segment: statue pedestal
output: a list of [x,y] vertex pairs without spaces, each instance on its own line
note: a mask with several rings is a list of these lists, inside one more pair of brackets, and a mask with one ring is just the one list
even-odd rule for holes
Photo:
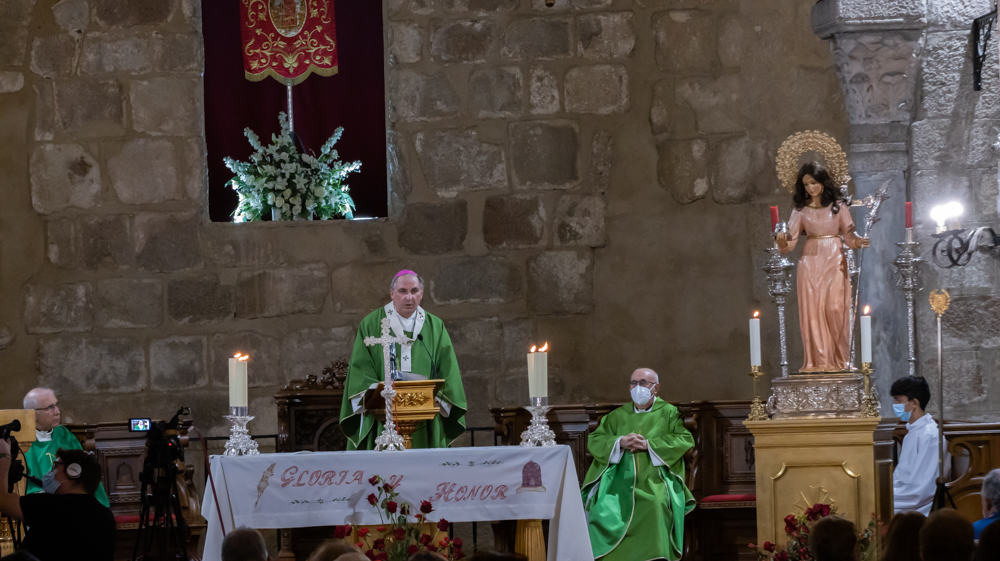
[[790,514],[798,515],[816,503],[832,504],[838,515],[855,523],[859,531],[868,525],[874,512],[887,524],[892,515],[892,423],[881,424],[881,418],[794,418],[768,421],[744,421],[745,425],[754,436],[757,509],[757,543],[771,542],[783,547],[788,540],[784,530],[784,518]]
[[[444,384],[444,380],[438,379],[430,379],[414,381],[394,381],[393,387],[397,393],[393,401],[392,415],[398,431],[404,440],[404,445],[407,450],[412,448],[411,436],[419,422],[433,419],[440,409],[435,399],[436,394]],[[377,387],[368,391],[365,401],[365,409],[372,412],[376,419],[380,422],[385,422],[385,401],[381,394],[384,388],[384,384],[380,382]]]

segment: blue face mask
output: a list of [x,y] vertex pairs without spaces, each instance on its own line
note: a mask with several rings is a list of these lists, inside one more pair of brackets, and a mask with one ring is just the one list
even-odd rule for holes
[[59,487],[60,487],[60,483],[55,479],[55,470],[52,470],[45,475],[42,479],[42,488],[45,493],[55,494]]
[[908,422],[911,416],[911,411],[905,411],[905,404],[893,403],[893,411],[895,415],[905,422]]

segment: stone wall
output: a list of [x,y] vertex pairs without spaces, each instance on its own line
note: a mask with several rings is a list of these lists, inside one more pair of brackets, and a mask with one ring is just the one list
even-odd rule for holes
[[[201,428],[219,434],[227,400],[225,359],[237,350],[251,353],[251,398],[257,434],[275,430],[272,395],[286,380],[312,373],[350,351],[355,325],[365,313],[384,302],[391,274],[403,267],[421,270],[427,281],[424,307],[446,319],[457,347],[475,427],[489,425],[487,407],[526,401],[524,353],[532,341],[551,341],[551,393],[554,402],[625,400],[624,378],[637,365],[661,371],[665,396],[676,400],[748,398],[746,319],[755,308],[764,310],[767,372],[777,371],[776,325],[760,272],[767,229],[767,205],[779,204],[787,217],[791,199],[775,182],[772,165],[775,148],[791,132],[816,128],[846,138],[849,122],[829,46],[809,28],[811,0],[559,0],[553,9],[540,0],[386,0],[391,218],[369,222],[213,224],[207,218],[201,75],[203,60],[198,0],[0,0],[0,176],[6,196],[0,210],[0,324],[2,407],[16,407],[25,391],[39,382],[57,388],[66,417],[76,421],[109,421],[133,415],[165,416],[187,403]],[[794,330],[791,363],[801,360]]]

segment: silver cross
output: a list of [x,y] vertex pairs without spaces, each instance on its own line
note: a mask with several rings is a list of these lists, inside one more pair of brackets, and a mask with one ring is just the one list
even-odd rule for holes
[[413,341],[406,337],[395,337],[390,334],[390,321],[387,317],[382,319],[381,324],[382,332],[380,337],[366,337],[364,341],[366,346],[382,345],[382,351],[384,363],[383,370],[384,388],[381,394],[385,401],[385,413],[386,419],[383,432],[375,441],[377,451],[403,450],[405,446],[403,439],[396,430],[392,415],[392,405],[396,392],[393,385],[390,362],[390,346],[397,343],[408,344]]

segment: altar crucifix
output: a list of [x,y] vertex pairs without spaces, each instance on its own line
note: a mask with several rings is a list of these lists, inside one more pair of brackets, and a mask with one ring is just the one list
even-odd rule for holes
[[385,399],[385,414],[386,418],[383,433],[376,438],[376,450],[404,450],[404,439],[397,433],[392,416],[393,400],[396,394],[393,384],[394,365],[391,358],[395,344],[409,344],[413,341],[405,336],[398,337],[391,335],[390,320],[387,316],[381,320],[381,337],[365,337],[364,342],[366,346],[382,345],[384,384],[384,388],[380,395]]

